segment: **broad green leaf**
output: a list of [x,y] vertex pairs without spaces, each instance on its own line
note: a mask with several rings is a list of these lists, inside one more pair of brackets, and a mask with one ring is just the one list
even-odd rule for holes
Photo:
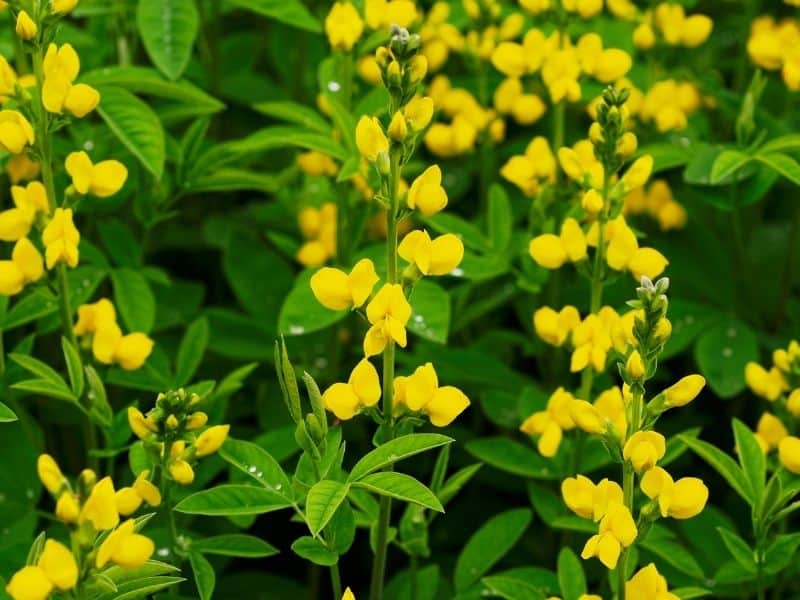
[[204,317],[200,317],[189,325],[180,344],[176,361],[176,371],[175,380],[178,387],[187,385],[195,374],[203,358],[208,343],[209,333],[208,320]]
[[538,587],[524,580],[505,575],[494,575],[485,577],[481,581],[486,586],[493,596],[502,598],[506,600],[544,600],[545,596]]
[[736,450],[742,470],[749,483],[754,495],[754,502],[758,503],[764,492],[766,476],[766,458],[753,432],[743,423],[739,419],[733,418],[733,428]]
[[686,183],[697,185],[711,185],[711,171],[714,163],[723,150],[722,146],[715,146],[704,144],[697,148],[685,168],[683,174],[683,178]]
[[790,152],[800,151],[800,134],[796,133],[777,137],[768,141],[759,149],[759,153]]
[[494,250],[499,252],[503,251],[507,248],[511,241],[513,222],[513,215],[511,205],[507,195],[502,186],[498,184],[493,184],[489,190],[488,201],[488,231],[490,244]]
[[277,101],[273,102],[265,102],[253,104],[252,108],[258,112],[290,123],[300,125],[323,134],[331,134],[332,130],[331,124],[318,112],[304,104],[290,101]]
[[773,152],[763,154],[759,153],[754,158],[775,171],[796,185],[800,187],[800,164],[793,158],[785,154]]
[[750,327],[740,321],[732,320],[725,320],[708,330],[699,338],[695,347],[695,356],[700,372],[706,379],[710,388],[720,397],[729,398],[741,392],[745,387],[744,374],[746,363],[759,360],[759,350],[757,336]]
[[243,169],[225,167],[209,173],[199,173],[191,179],[185,182],[184,189],[194,194],[205,193],[239,191],[257,191],[272,193],[280,189],[281,180],[274,175]]
[[273,353],[273,342],[275,332],[268,329],[260,320],[227,309],[217,308],[208,310],[204,313],[208,318],[211,331],[209,342],[210,351],[231,358],[239,360],[269,360]]
[[182,513],[212,516],[228,516],[257,515],[290,507],[291,503],[284,498],[269,490],[262,487],[246,485],[224,484],[194,493],[183,499],[176,505],[175,510]]
[[346,554],[350,549],[355,539],[356,527],[355,514],[349,501],[345,500],[339,507],[329,522],[325,529],[325,539],[328,548],[340,556]]
[[309,491],[306,501],[306,519],[311,533],[315,537],[323,530],[347,495],[350,485],[331,480],[322,480],[315,484]]
[[322,31],[321,25],[300,0],[230,0],[230,4],[282,22],[292,26],[314,32]]
[[339,558],[338,554],[327,548],[325,546],[320,539],[309,536],[302,536],[293,542],[291,549],[299,556],[315,564],[323,566],[330,566],[334,565],[338,562]]
[[532,513],[529,509],[514,509],[492,517],[471,536],[457,558],[454,575],[454,582],[456,591],[463,592],[473,585],[499,561],[516,543],[524,533],[531,521]]
[[144,46],[152,62],[171,80],[177,80],[187,67],[199,26],[199,18],[194,0],[138,0],[136,15],[137,26]]
[[269,489],[289,502],[293,502],[291,482],[278,463],[264,448],[251,442],[228,438],[219,451],[220,456],[229,463],[252,478],[264,487]]
[[279,333],[286,336],[302,335],[326,328],[342,320],[348,315],[348,311],[333,311],[321,305],[312,292],[310,285],[310,280],[316,270],[308,269],[298,275],[291,290],[284,300],[280,310],[278,325]]
[[51,367],[45,363],[31,356],[17,353],[9,353],[8,357],[27,371],[37,376],[42,379],[53,383],[66,389],[67,385],[62,376]]
[[736,150],[725,150],[716,156],[711,169],[710,180],[710,184],[718,184],[729,178],[735,179],[734,175],[739,169],[750,161],[753,157]]
[[141,266],[141,248],[140,241],[135,238],[130,228],[119,219],[110,219],[101,221],[97,224],[100,236],[107,251],[112,261],[118,266],[133,267],[137,267]]
[[491,245],[489,241],[477,227],[468,221],[452,214],[442,212],[434,216],[424,218],[423,222],[434,231],[438,233],[452,233],[458,236],[462,241],[466,247],[483,252],[487,252],[491,250]]
[[361,487],[378,494],[421,505],[426,508],[440,512],[444,512],[441,502],[429,488],[411,476],[402,473],[392,472],[376,472],[365,476],[352,485]]
[[775,539],[766,549],[764,563],[765,571],[769,574],[774,574],[779,572],[786,568],[792,561],[800,545],[800,533],[791,533],[789,534],[780,534]]
[[15,413],[7,406],[0,401],[0,423],[5,423],[17,421],[18,419]]
[[128,268],[120,268],[112,271],[111,276],[114,293],[114,302],[119,311],[123,321],[129,331],[147,333],[151,331],[155,320],[155,298],[149,284],[140,271]]
[[423,338],[442,344],[446,343],[450,326],[451,308],[450,297],[448,293],[436,283],[423,279],[415,285],[409,299],[412,309],[412,315],[407,324],[408,329]]
[[80,397],[83,392],[85,382],[81,359],[78,351],[72,343],[66,338],[62,336],[62,348],[66,363],[72,391],[76,397]]
[[757,566],[754,558],[755,554],[753,549],[737,534],[721,527],[718,530],[724,544],[736,561],[748,572],[755,573],[757,569]]
[[420,433],[401,436],[381,445],[361,458],[351,470],[348,482],[354,482],[360,480],[368,474],[415,455],[454,442],[452,438],[443,435],[431,433]]
[[118,565],[113,565],[106,568],[103,572],[114,584],[118,585],[138,579],[168,574],[177,574],[181,571],[176,567],[169,564],[151,559],[147,561],[141,566],[132,568],[125,568]]
[[[384,593],[384,598],[395,600],[435,600],[440,582],[439,567],[435,564],[430,564],[415,571],[404,570],[394,575],[387,583]],[[412,575],[416,575],[416,585],[412,587]]]
[[710,596],[712,592],[706,589],[698,587],[682,587],[669,590],[672,593],[682,600],[689,600]]
[[78,399],[68,387],[64,384],[59,384],[50,380],[40,379],[35,379],[31,380],[27,380],[16,383],[11,386],[13,389],[41,395],[73,403],[78,408],[83,409],[78,403]]
[[110,129],[122,143],[141,163],[153,176],[156,180],[160,180],[163,173],[165,158],[165,134],[158,116],[147,104],[124,88],[112,86],[102,86],[98,88],[101,98],[97,110]]
[[694,557],[684,546],[676,541],[670,531],[656,525],[641,543],[641,549],[653,554],[676,569],[696,579],[704,579],[704,574],[703,570]]
[[117,586],[117,590],[107,594],[96,597],[95,600],[140,600],[160,591],[184,581],[184,578],[175,576],[155,576],[153,577],[143,577],[131,580]]
[[655,143],[640,147],[636,154],[637,157],[646,154],[652,155],[653,161],[653,174],[657,173],[675,168],[687,164],[690,159],[690,153],[685,149],[675,144],[667,143]]
[[231,557],[254,558],[271,556],[278,553],[278,550],[263,540],[254,536],[242,534],[223,534],[193,541],[191,545],[191,550],[197,553],[227,556]]
[[210,600],[213,596],[216,580],[214,569],[205,557],[198,552],[189,552],[189,558],[191,567],[194,574],[194,579],[200,600]]
[[562,595],[565,600],[577,600],[587,591],[586,580],[581,562],[575,553],[569,547],[563,547],[558,556],[558,577]]
[[530,447],[506,437],[477,438],[466,444],[466,450],[476,458],[495,468],[517,475],[539,479],[560,479],[560,474],[552,461],[544,458]]
[[741,469],[731,457],[716,447],[705,441],[685,436],[680,436],[684,443],[718,472],[739,495],[749,504],[753,505],[753,491],[747,478]]

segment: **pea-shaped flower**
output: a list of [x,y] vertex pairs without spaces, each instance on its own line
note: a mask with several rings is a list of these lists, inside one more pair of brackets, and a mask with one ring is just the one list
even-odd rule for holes
[[382,352],[388,342],[392,340],[402,347],[406,347],[407,341],[406,325],[412,313],[412,309],[406,298],[401,285],[386,283],[378,292],[367,306],[366,313],[371,326],[364,339],[364,351],[366,356],[371,356]]
[[126,181],[128,173],[126,168],[121,162],[114,160],[106,160],[93,164],[87,153],[83,151],[69,153],[64,166],[72,179],[72,185],[79,194],[91,194],[103,198],[108,197],[118,192]]
[[577,221],[572,218],[567,218],[562,225],[560,235],[550,234],[543,234],[535,238],[530,242],[529,251],[532,258],[541,266],[547,269],[558,269],[568,260],[574,263],[585,259],[587,255],[587,244],[585,235]]
[[701,479],[693,477],[687,477],[674,481],[670,474],[664,469],[660,467],[654,467],[645,473],[641,481],[641,488],[647,497],[658,501],[659,510],[663,517],[670,517],[678,519],[686,519],[694,517],[702,511],[708,499],[709,491]]
[[380,380],[376,369],[365,357],[354,368],[347,383],[335,383],[324,392],[322,399],[326,409],[332,412],[338,419],[345,420],[353,418],[362,407],[371,407],[377,404],[381,396],[381,389]]
[[664,456],[666,448],[664,436],[656,431],[649,430],[635,432],[626,443],[623,449],[623,456],[625,460],[629,460],[637,472],[645,471],[654,467],[658,461]]
[[415,230],[406,235],[398,246],[398,253],[403,259],[412,264],[424,275],[444,275],[450,273],[460,264],[464,254],[464,246],[460,239],[453,234],[444,234],[432,240],[425,230]]
[[439,212],[445,208],[448,202],[448,198],[446,192],[441,184],[442,178],[441,170],[438,165],[433,165],[428,168],[413,181],[407,193],[406,200],[407,206],[411,209],[418,209],[424,216],[431,216]]
[[381,124],[377,117],[370,117],[365,115],[361,117],[356,127],[356,144],[361,155],[370,162],[375,162],[380,154],[388,152],[389,148],[389,141],[383,131]]
[[378,278],[374,265],[370,259],[361,259],[348,274],[338,269],[330,267],[322,268],[313,275],[310,281],[311,288],[316,298],[322,305],[331,310],[343,310],[354,307],[358,308],[362,306],[370,295]]
[[349,2],[335,2],[325,19],[325,32],[332,47],[339,50],[347,51],[351,50],[362,34],[364,26],[363,20],[354,5]]
[[396,377],[395,382],[395,403],[404,405],[413,412],[420,412],[427,415],[434,426],[441,427],[447,426],[471,404],[468,398],[461,390],[453,386],[439,386],[438,376],[432,364],[428,363],[417,368],[413,374],[407,377]]

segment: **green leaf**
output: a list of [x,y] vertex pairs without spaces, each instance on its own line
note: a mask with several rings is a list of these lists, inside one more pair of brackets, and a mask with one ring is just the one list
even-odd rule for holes
[[62,376],[48,365],[32,356],[16,353],[9,353],[8,357],[27,371],[41,378],[66,389],[67,385]]
[[149,284],[141,272],[130,268],[120,268],[112,271],[111,276],[114,294],[114,302],[117,307],[126,326],[131,332],[141,332],[146,333],[150,332],[155,321],[156,307],[155,298]]
[[539,479],[561,479],[553,461],[544,458],[531,448],[506,437],[493,437],[476,439],[466,443],[466,450],[476,458],[500,470],[517,475]]
[[291,290],[284,300],[280,310],[278,325],[280,335],[291,336],[302,335],[323,329],[340,321],[348,315],[348,311],[333,311],[321,305],[312,292],[310,285],[310,279],[316,271],[315,269],[307,269],[298,275]]
[[673,539],[673,534],[663,527],[656,525],[641,543],[641,548],[654,555],[681,572],[697,579],[704,579],[704,574],[703,570],[690,552],[684,546]]
[[415,284],[409,299],[412,309],[412,315],[407,324],[408,329],[423,338],[441,344],[446,344],[450,325],[451,310],[450,295],[436,283],[424,279]]
[[516,543],[524,533],[531,521],[532,513],[529,509],[514,509],[492,517],[472,535],[457,558],[454,575],[454,582],[456,591],[463,592],[473,585],[499,561]]
[[637,157],[646,154],[652,155],[653,160],[653,174],[681,166],[689,162],[690,156],[686,149],[674,144],[668,143],[657,143],[641,146],[636,154]]
[[361,487],[378,494],[391,497],[403,501],[413,503],[438,512],[444,512],[441,502],[429,488],[411,476],[402,473],[392,472],[377,472],[365,476],[352,485]]
[[755,503],[759,502],[764,492],[766,477],[766,458],[753,432],[743,423],[739,419],[733,418],[733,428],[736,450],[742,470],[750,485],[750,488],[753,492],[753,499]]
[[485,576],[481,581],[493,595],[508,600],[544,600],[545,596],[539,588],[525,580],[505,575]]
[[765,154],[756,154],[755,159],[772,169],[796,185],[800,186],[800,163],[791,157],[785,154],[774,152],[770,152]]
[[577,600],[587,591],[585,575],[580,561],[574,552],[569,547],[564,547],[560,552],[558,558],[558,577],[560,587],[564,600]]
[[291,549],[299,556],[315,564],[323,566],[331,566],[337,564],[339,558],[338,554],[325,547],[320,539],[309,536],[302,536],[292,544]]
[[759,150],[760,153],[791,152],[800,151],[800,134],[796,133],[777,137],[766,142]]
[[152,62],[171,80],[177,80],[187,67],[199,26],[199,19],[194,0],[138,0],[136,15],[137,27],[146,51]]
[[423,222],[434,231],[438,233],[452,233],[456,235],[461,239],[465,246],[474,250],[485,252],[491,250],[491,245],[482,232],[473,224],[457,216],[447,213],[439,213],[434,216],[423,218]]
[[0,423],[4,423],[17,421],[18,419],[15,413],[7,406],[0,401]]
[[718,184],[729,178],[732,178],[739,169],[749,162],[753,158],[748,155],[736,150],[725,150],[716,156],[711,169],[710,180],[710,184]]
[[511,205],[507,195],[503,187],[498,184],[494,184],[489,188],[488,203],[488,231],[490,244],[495,251],[502,252],[508,247],[511,241],[513,222],[513,215]]
[[754,557],[754,550],[750,548],[748,544],[737,534],[719,526],[718,531],[724,544],[736,561],[748,572],[753,573],[757,572],[757,566]]
[[256,558],[271,556],[278,553],[278,550],[266,542],[254,536],[242,534],[224,534],[193,541],[191,545],[191,550],[197,553],[227,556],[231,557]]
[[281,496],[265,488],[247,485],[224,484],[194,493],[183,499],[175,506],[175,510],[182,513],[212,516],[228,516],[257,515],[290,507],[291,503]]
[[290,101],[278,101],[274,102],[265,102],[253,104],[252,108],[258,112],[287,122],[297,124],[320,133],[330,135],[332,131],[331,125],[320,113],[304,104]]
[[720,397],[729,398],[739,393],[745,388],[744,371],[748,362],[759,360],[759,351],[757,335],[745,324],[735,320],[725,320],[710,329],[699,338],[695,347],[695,356],[700,372],[707,380],[710,388]]
[[262,447],[251,442],[228,438],[219,451],[220,456],[226,461],[262,485],[289,502],[293,502],[291,482],[277,461]]
[[96,600],[138,600],[177,584],[185,580],[181,577],[163,576],[156,576],[152,577],[144,577],[128,581],[118,586],[116,591],[96,597]]
[[319,33],[322,29],[319,22],[306,8],[299,0],[230,0],[231,5],[240,7],[298,28]]
[[72,391],[76,397],[80,397],[83,392],[85,382],[81,359],[77,349],[66,337],[61,338],[62,348],[66,363]]
[[200,600],[210,600],[213,596],[216,580],[214,569],[205,557],[198,552],[189,552],[190,565],[194,574],[194,578]]
[[331,480],[322,480],[315,484],[309,491],[306,501],[306,518],[309,529],[314,537],[322,531],[346,497],[349,490],[349,485]]
[[203,173],[195,176],[184,184],[185,190],[195,193],[207,193],[229,191],[258,191],[270,193],[278,191],[281,186],[281,180],[274,175],[242,169],[225,167],[209,173]]
[[419,433],[400,436],[376,448],[361,458],[352,469],[347,481],[352,482],[360,480],[368,474],[415,455],[454,442],[452,438],[443,435],[431,433]]
[[698,587],[682,587],[670,590],[670,592],[676,595],[682,600],[689,600],[710,596],[712,592],[706,589]]
[[793,533],[789,534],[779,534],[771,544],[766,549],[764,562],[765,570],[768,574],[775,574],[781,571],[790,565],[800,545],[800,533]]
[[680,436],[684,443],[718,472],[739,495],[749,504],[753,505],[753,493],[749,481],[742,470],[731,457],[708,442],[687,436]]
[[124,88],[111,86],[102,86],[98,88],[101,98],[97,110],[110,129],[122,143],[156,179],[160,180],[163,173],[165,157],[165,134],[158,116],[147,104]]
[[65,384],[61,385],[49,380],[39,379],[27,380],[16,383],[11,386],[13,389],[54,398],[72,403],[83,410],[78,403],[78,399]]
[[109,254],[112,261],[119,266],[132,267],[136,267],[141,266],[141,251],[140,242],[136,239],[128,226],[118,219],[111,219],[102,221],[97,224],[103,243]]
[[191,324],[187,329],[181,342],[178,352],[176,363],[176,373],[175,378],[177,387],[187,385],[195,374],[202,360],[208,343],[209,331],[208,320],[204,317],[200,317]]

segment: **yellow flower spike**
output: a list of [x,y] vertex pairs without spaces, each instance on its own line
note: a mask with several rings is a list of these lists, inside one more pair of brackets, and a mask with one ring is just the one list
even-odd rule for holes
[[640,354],[637,350],[634,350],[627,359],[625,367],[627,374],[633,379],[641,379],[645,374],[645,366]]
[[441,170],[438,165],[433,165],[428,168],[413,181],[406,195],[406,203],[410,209],[418,209],[424,216],[431,216],[441,211],[446,207],[448,200],[446,192],[441,184],[442,178]]
[[80,235],[73,222],[73,216],[72,209],[56,208],[52,218],[42,233],[42,240],[46,248],[46,265],[48,269],[54,268],[58,263],[63,262],[73,269],[78,263],[78,247]]
[[405,118],[402,112],[398,111],[393,116],[387,130],[390,138],[398,142],[402,142],[408,134],[408,126]]
[[189,463],[181,459],[172,461],[169,465],[169,471],[172,478],[178,483],[182,485],[190,485],[194,479],[194,472]]
[[628,169],[622,177],[621,181],[626,192],[644,185],[649,178],[653,167],[653,159],[651,155],[644,155],[636,160]]
[[575,399],[571,402],[569,406],[570,415],[576,426],[580,429],[588,433],[602,435],[606,431],[607,425],[604,417],[593,405],[584,400]]
[[766,411],[761,417],[758,422],[756,430],[756,434],[764,443],[768,452],[778,447],[781,441],[789,435],[789,433],[782,421],[774,415]]
[[119,514],[117,511],[114,486],[110,477],[105,477],[96,483],[92,489],[82,508],[78,519],[79,523],[90,522],[96,531],[103,531],[114,528],[119,522]]
[[553,234],[542,234],[531,240],[529,247],[529,252],[534,261],[542,267],[548,269],[558,269],[567,261],[568,257],[560,238]]
[[778,446],[778,453],[780,462],[784,468],[797,475],[800,475],[800,438],[793,436],[785,436],[780,442]]
[[414,96],[406,105],[402,111],[412,131],[419,132],[426,128],[433,117],[434,105],[432,98],[425,96],[426,97]]
[[65,15],[71,12],[78,5],[78,0],[50,0],[51,9],[54,14]]
[[683,24],[683,29],[681,33],[681,44],[688,47],[697,47],[707,40],[713,28],[713,21],[708,16],[697,14],[688,17]]
[[370,117],[365,115],[361,117],[356,127],[356,143],[360,153],[364,158],[370,162],[375,162],[379,154],[388,152],[389,148],[389,142],[377,117]]
[[407,339],[405,327],[413,310],[405,297],[401,284],[387,284],[380,289],[367,306],[366,313],[368,319],[372,326],[365,337],[364,344],[365,355],[370,356],[382,352],[388,340],[392,339],[402,347],[406,347]]
[[160,505],[161,501],[161,494],[157,486],[156,486],[148,479],[150,474],[149,470],[143,470],[138,476],[133,485],[133,488],[140,497],[151,507],[156,507]]
[[363,21],[358,11],[352,3],[348,2],[335,2],[326,16],[324,25],[326,34],[330,44],[334,49],[346,51],[350,51],[361,36],[364,25]]
[[655,466],[657,462],[664,456],[666,448],[665,439],[663,435],[654,431],[636,431],[626,443],[623,449],[623,458],[630,461],[636,471],[639,472],[645,471]]
[[22,153],[26,147],[34,144],[35,138],[33,127],[27,119],[19,112],[15,110],[0,110],[0,149],[16,155]]
[[126,569],[134,568],[142,565],[151,557],[155,549],[153,542],[148,538],[135,532],[136,523],[134,519],[128,519],[108,535],[99,548],[95,560],[95,565],[99,569],[112,562]]
[[24,9],[18,13],[15,29],[17,36],[24,40],[30,40],[34,38],[38,31],[38,26]]
[[113,360],[115,363],[119,364],[122,369],[130,371],[141,368],[151,353],[154,346],[154,341],[145,334],[136,332],[121,337],[114,351]]
[[53,585],[42,568],[37,566],[25,566],[14,574],[6,587],[6,592],[11,596],[12,600],[46,600],[49,596],[53,589]]
[[698,374],[692,374],[684,377],[664,391],[665,397],[665,405],[668,407],[679,407],[684,406],[696,398],[696,397],[702,390],[705,385],[705,378]]
[[406,235],[398,246],[398,253],[404,260],[415,265],[423,275],[445,275],[452,272],[461,262],[464,252],[463,244],[459,238],[453,234],[445,234],[432,240],[425,230],[415,230]]
[[626,597],[630,600],[679,600],[679,597],[669,592],[666,579],[659,574],[654,564],[650,563],[638,571],[625,585],[625,591]]
[[220,448],[227,438],[231,426],[226,424],[213,426],[205,430],[199,435],[194,444],[196,449],[196,456],[199,458],[213,454]]
[[40,480],[46,489],[53,495],[58,495],[62,488],[66,484],[66,480],[57,463],[53,457],[48,454],[41,454],[37,460],[37,473]]
[[116,507],[118,512],[121,516],[129,516],[138,510],[142,503],[142,499],[133,487],[124,487],[116,491],[115,498]]
[[103,198],[113,195],[121,189],[127,179],[128,172],[126,168],[121,162],[114,160],[106,160],[93,164],[87,153],[83,151],[69,153],[66,159],[65,167],[72,180],[72,185],[79,194],[91,194]]
[[76,497],[71,491],[64,491],[59,496],[56,504],[55,511],[56,516],[62,521],[69,524],[72,524],[77,522],[80,512],[80,508]]

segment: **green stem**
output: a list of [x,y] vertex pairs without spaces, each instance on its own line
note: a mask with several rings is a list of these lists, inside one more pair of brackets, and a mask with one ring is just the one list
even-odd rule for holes
[[[634,510],[634,495],[635,475],[633,467],[630,461],[625,461],[623,465],[623,502],[633,516]],[[635,388],[631,402],[631,414],[627,429],[627,434],[626,439],[628,438],[640,429],[641,425],[643,402],[643,394],[640,388]],[[629,549],[625,548],[622,553],[617,566],[618,586],[618,596],[619,600],[625,600],[625,586],[627,574],[627,561]]]
[[0,378],[5,374],[5,356],[4,339],[3,332],[4,331],[0,330]]
[[168,474],[167,463],[168,458],[171,454],[171,449],[172,443],[165,444],[164,458],[159,466],[160,470],[160,487],[162,498],[161,507],[163,515],[167,523],[167,529],[169,537],[169,543],[170,559],[174,565],[178,563],[176,550],[178,541],[178,533],[175,521],[171,498],[172,486],[172,482],[169,478]]
[[342,596],[342,588],[340,575],[338,563],[330,567],[331,582],[333,593],[334,600],[340,600]]
[[553,114],[553,151],[556,152],[564,145],[565,117],[565,101],[562,100],[555,104]]
[[418,584],[417,580],[418,574],[418,560],[416,556],[412,555],[410,558],[410,572],[411,576],[410,593],[410,600],[417,600],[418,590]]

